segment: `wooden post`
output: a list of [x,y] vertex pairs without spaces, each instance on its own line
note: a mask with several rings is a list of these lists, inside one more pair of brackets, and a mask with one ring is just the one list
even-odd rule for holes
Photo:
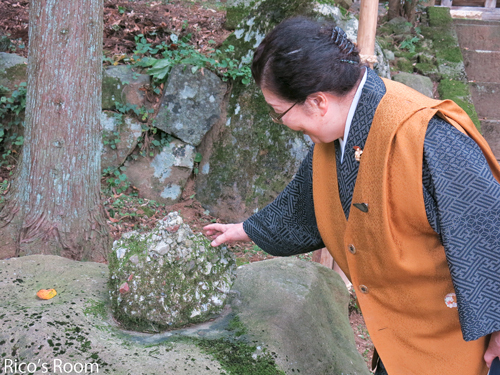
[[488,8],[496,8],[496,2],[498,1],[494,0],[486,0],[485,3],[485,7]]
[[319,263],[335,271],[340,275],[344,282],[347,287],[349,287],[352,285],[345,274],[340,268],[326,248],[314,251],[313,254],[312,261]]
[[313,256],[312,261],[319,263],[331,269],[333,269],[333,267],[334,263],[333,258],[326,248],[322,248],[324,249],[320,249],[313,252]]
[[378,0],[361,0],[360,10],[359,27],[357,41],[358,48],[360,52],[361,61],[368,63],[372,69],[373,65],[377,60],[374,54],[375,48],[375,39],[378,16]]

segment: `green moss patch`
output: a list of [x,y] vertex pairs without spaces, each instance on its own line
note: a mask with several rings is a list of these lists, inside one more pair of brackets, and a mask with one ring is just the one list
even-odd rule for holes
[[256,355],[258,351],[257,347],[238,341],[231,341],[224,339],[218,339],[214,340],[200,340],[196,343],[204,352],[214,357],[230,375],[247,375],[251,374],[260,375],[286,375],[283,371],[278,369],[272,355],[266,352]]
[[474,123],[477,129],[480,131],[480,122],[477,113],[473,104],[471,101],[469,86],[468,84],[463,82],[452,80],[448,80],[444,79],[439,83],[438,90],[441,99],[448,99],[452,100],[464,110],[469,116]]
[[397,61],[397,67],[399,71],[404,72],[412,73],[414,70],[414,68],[412,62],[411,62],[405,58],[398,58]]
[[450,14],[450,9],[446,7],[428,7],[427,11],[430,27],[446,27],[450,25],[453,21]]

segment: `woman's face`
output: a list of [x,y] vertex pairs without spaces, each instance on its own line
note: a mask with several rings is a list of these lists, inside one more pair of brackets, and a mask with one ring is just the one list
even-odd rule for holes
[[[344,98],[340,98],[328,93],[319,92],[309,96],[304,103],[296,105],[281,118],[282,123],[292,130],[302,132],[310,137],[314,143],[329,143],[339,138],[343,137],[350,101],[346,102]],[[278,114],[285,113],[294,103],[282,99],[266,88],[261,88],[266,101],[274,110]]]

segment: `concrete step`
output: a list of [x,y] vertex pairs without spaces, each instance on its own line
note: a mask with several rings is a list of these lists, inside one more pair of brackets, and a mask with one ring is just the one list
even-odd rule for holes
[[457,33],[458,34],[459,44],[461,48],[466,48],[470,50],[479,50],[500,51],[500,22],[474,21],[465,21],[462,20],[454,22]]
[[479,118],[494,119],[500,119],[500,83],[482,82],[473,82],[470,86],[473,102],[479,117]]
[[482,133],[484,137],[490,146],[496,158],[500,161],[500,120],[482,120],[481,123],[481,127]]
[[500,83],[500,52],[488,52],[480,51],[482,52],[462,49],[466,71],[469,80],[481,82],[496,82]]

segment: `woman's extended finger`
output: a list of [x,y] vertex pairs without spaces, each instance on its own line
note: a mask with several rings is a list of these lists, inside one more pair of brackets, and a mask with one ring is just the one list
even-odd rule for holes
[[225,242],[226,242],[227,239],[225,238],[227,237],[226,234],[222,234],[218,236],[211,242],[211,246],[215,247],[220,245]]
[[210,224],[202,228],[205,229],[203,230],[214,232],[224,232],[224,227],[226,227],[226,225],[225,224],[213,223],[215,224]]

